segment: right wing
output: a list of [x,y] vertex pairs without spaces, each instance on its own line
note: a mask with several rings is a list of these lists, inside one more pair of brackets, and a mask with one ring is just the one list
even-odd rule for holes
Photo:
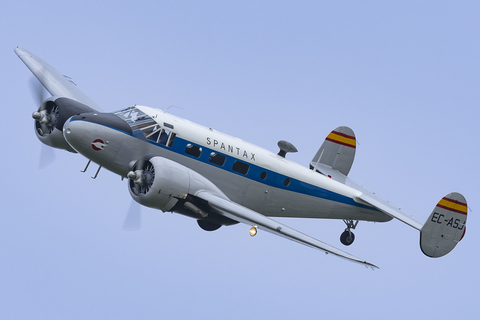
[[78,88],[74,83],[67,79],[64,75],[37,56],[24,49],[17,47],[14,51],[52,96],[63,97],[69,98],[77,101],[89,107],[98,111],[102,111],[100,107],[80,90]]
[[210,206],[215,209],[221,214],[229,218],[258,228],[288,239],[323,251],[354,262],[373,268],[378,268],[377,266],[351,255],[336,248],[311,237],[269,218],[261,214],[229,200],[222,198],[207,191],[201,191],[194,195],[206,201],[207,201]]

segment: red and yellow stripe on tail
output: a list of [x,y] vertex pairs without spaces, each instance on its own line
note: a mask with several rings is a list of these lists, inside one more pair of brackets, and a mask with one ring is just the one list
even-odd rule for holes
[[356,141],[355,136],[351,136],[340,132],[334,131],[332,131],[326,138],[326,140],[335,143],[349,147],[356,149]]
[[455,212],[462,214],[467,215],[467,212],[468,208],[466,203],[465,203],[444,197],[440,201],[437,205],[437,207],[441,208]]

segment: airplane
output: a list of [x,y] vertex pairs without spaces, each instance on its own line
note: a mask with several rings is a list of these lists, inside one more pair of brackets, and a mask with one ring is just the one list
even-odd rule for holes
[[271,219],[271,217],[285,217],[327,219],[342,219],[347,226],[340,236],[341,243],[347,246],[352,244],[355,237],[352,230],[356,228],[359,221],[386,222],[395,218],[420,231],[420,248],[427,257],[441,257],[450,252],[464,236],[466,231],[467,203],[463,195],[454,191],[442,198],[424,223],[347,177],[354,160],[357,144],[353,130],[343,125],[330,132],[308,166],[303,166],[287,159],[287,153],[298,152],[294,145],[284,140],[278,142],[279,152],[275,153],[239,139],[181,118],[162,110],[136,104],[114,112],[105,112],[79,89],[73,81],[27,50],[18,47],[13,50],[52,96],[42,101],[37,111],[32,114],[36,136],[44,145],[83,155],[92,162],[128,180],[128,189],[133,199],[141,205],[167,212],[174,212],[196,219],[200,229],[214,231],[221,227],[242,223],[250,226],[250,235],[254,237],[259,229],[348,260],[373,268],[377,266]]

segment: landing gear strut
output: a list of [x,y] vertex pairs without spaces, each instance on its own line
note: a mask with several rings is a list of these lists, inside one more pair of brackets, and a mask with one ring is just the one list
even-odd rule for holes
[[355,229],[359,221],[354,222],[354,221],[350,219],[346,220],[344,218],[343,222],[344,221],[347,226],[347,227],[343,233],[341,234],[340,239],[341,243],[347,246],[351,245],[354,242],[355,236],[351,230],[351,229]]

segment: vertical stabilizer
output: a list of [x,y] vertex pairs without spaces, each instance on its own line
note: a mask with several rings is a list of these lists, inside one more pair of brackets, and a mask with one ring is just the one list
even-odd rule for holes
[[466,199],[459,193],[453,193],[449,194],[440,200],[434,209],[432,213],[421,229],[420,242],[421,249],[424,254],[430,257],[440,257],[445,255],[451,251],[464,236],[466,231],[467,210],[468,210]]
[[316,170],[337,180],[344,180],[351,168],[354,160],[356,148],[356,139],[353,130],[345,126],[340,126],[331,132],[326,138],[324,142],[310,163],[310,167],[312,170]]

